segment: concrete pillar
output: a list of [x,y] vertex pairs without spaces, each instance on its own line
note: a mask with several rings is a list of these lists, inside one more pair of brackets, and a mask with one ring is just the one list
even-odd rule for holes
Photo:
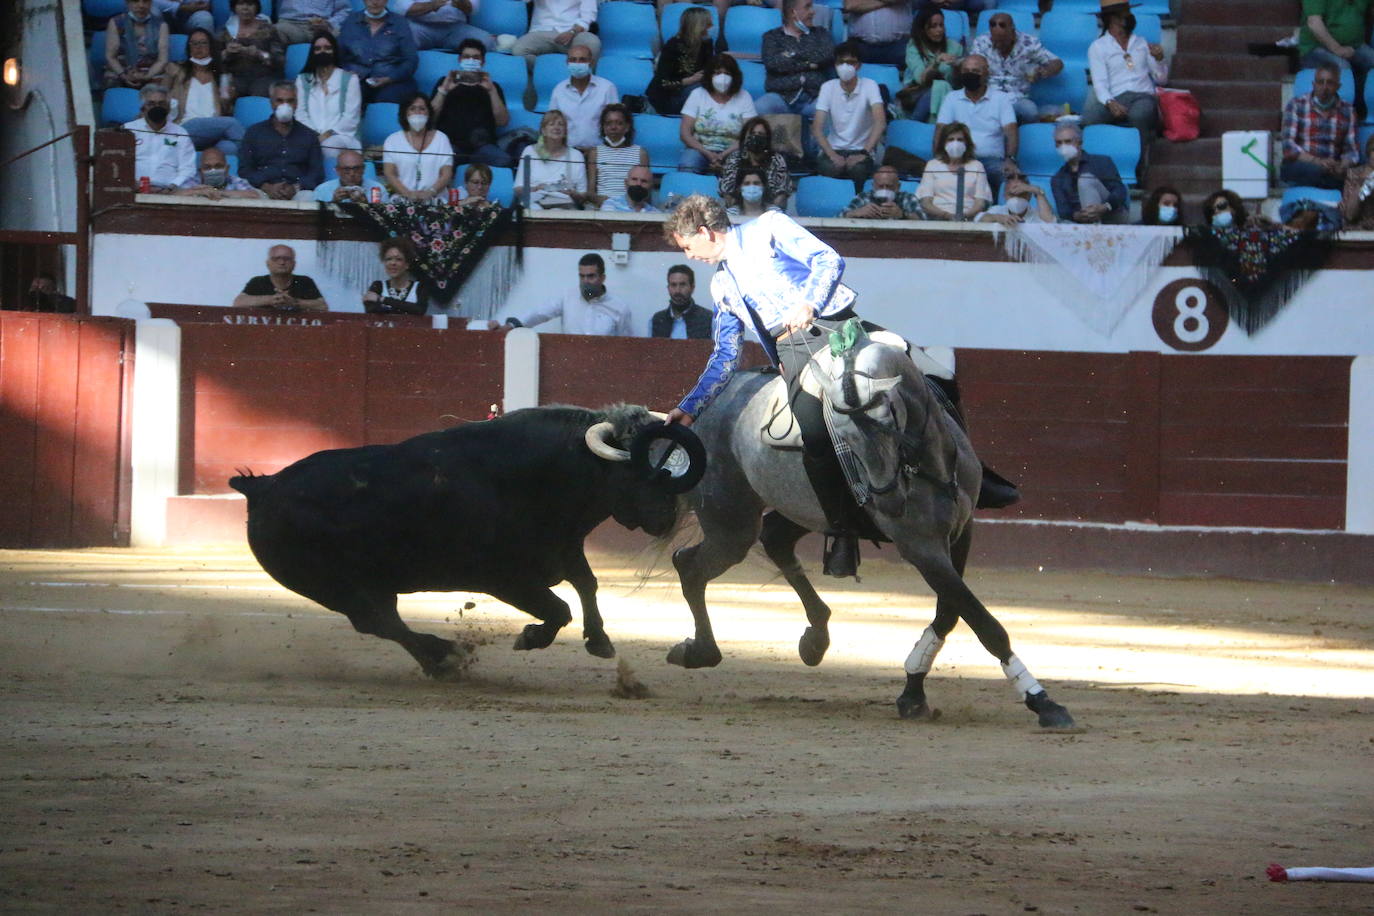
[[1374,355],[1357,356],[1352,362],[1350,379],[1347,468],[1346,531],[1354,533],[1374,533]]
[[180,361],[181,335],[179,327],[171,319],[144,319],[137,322],[132,403],[132,443],[131,545],[136,546],[160,546],[165,542],[167,499],[177,494],[179,468]]
[[516,328],[508,331],[505,341],[503,392],[503,414],[514,410],[537,406],[539,402],[539,334],[530,328]]

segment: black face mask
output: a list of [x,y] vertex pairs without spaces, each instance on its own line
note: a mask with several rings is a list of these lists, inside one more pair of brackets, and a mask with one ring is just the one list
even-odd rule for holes
[[309,60],[308,67],[312,70],[317,69],[322,66],[331,66],[334,62],[334,56],[332,52],[316,52],[311,55]]
[[607,288],[602,284],[581,283],[580,287],[580,291],[583,298],[589,301],[599,298],[605,294]]
[[768,138],[761,134],[750,134],[745,141],[745,146],[746,150],[752,153],[758,153],[767,150],[769,142]]
[[649,188],[639,185],[627,186],[626,192],[627,198],[632,202],[639,203],[648,199],[650,193]]
[[971,72],[963,72],[960,77],[960,82],[963,89],[967,90],[976,91],[982,88],[983,84],[983,79],[981,73]]
[[151,107],[147,111],[146,118],[149,124],[158,125],[165,122],[169,113],[169,108],[161,105],[156,105]]
[[1133,34],[1137,25],[1136,15],[1128,13],[1123,17],[1122,21],[1123,29],[1127,35]]

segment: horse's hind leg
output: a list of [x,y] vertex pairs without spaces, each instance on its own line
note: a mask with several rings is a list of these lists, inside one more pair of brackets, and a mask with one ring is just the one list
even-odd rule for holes
[[800,639],[798,648],[801,659],[809,666],[820,665],[829,646],[828,621],[831,616],[831,610],[818,595],[805,573],[795,554],[795,545],[809,531],[774,510],[763,515],[759,540],[766,552],[801,599],[810,625]]
[[[970,531],[966,528],[954,547],[963,547],[945,556],[930,552],[916,553],[906,558],[915,565],[937,595],[937,622],[945,622],[948,614],[955,613],[969,625],[981,643],[1001,664],[1003,672],[1029,709],[1037,714],[1039,724],[1046,728],[1071,728],[1076,723],[1063,706],[1051,700],[1044,689],[1013,652],[1005,629],[966,585],[959,570],[967,554]],[[926,670],[954,622],[948,621],[943,633],[933,622],[929,632],[932,638],[925,648],[933,647]],[[924,633],[908,661],[908,686],[911,680],[911,667],[921,667],[922,658],[917,655],[928,635]],[[961,557],[956,567],[955,556]]]
[[730,519],[717,519],[699,510],[698,515],[704,535],[702,542],[676,551],[673,556],[673,563],[679,574],[682,591],[695,620],[695,635],[673,646],[668,653],[667,662],[688,668],[715,667],[722,657],[714,636],[705,600],[705,592],[707,583],[744,559],[759,532],[760,523],[758,514],[733,513]]

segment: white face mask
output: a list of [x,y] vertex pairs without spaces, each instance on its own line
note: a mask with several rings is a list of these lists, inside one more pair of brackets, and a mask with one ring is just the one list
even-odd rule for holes
[[957,159],[962,158],[967,150],[967,146],[963,140],[949,140],[945,145],[945,152],[948,157],[952,159]]
[[1079,153],[1079,147],[1073,143],[1056,144],[1056,149],[1061,158],[1066,161],[1070,161],[1076,158]]
[[1029,210],[1029,202],[1026,198],[1015,196],[1008,198],[1006,203],[1007,209],[1010,214],[1018,216],[1024,215]]
[[1178,216],[1177,207],[1170,205],[1161,205],[1158,209],[1158,218],[1160,223],[1167,224],[1172,224],[1177,220]]
[[282,123],[290,123],[294,118],[294,106],[288,103],[282,102],[275,107],[274,112],[274,116],[276,120]]
[[190,62],[199,66],[209,66],[212,62],[212,58],[208,57],[199,58],[193,57],[189,58]]
[[889,202],[895,200],[896,193],[892,189],[875,189],[873,192],[873,199],[884,202]]
[[835,66],[837,77],[843,82],[848,82],[856,77],[857,69],[854,65],[846,63],[840,63]]
[[712,76],[712,87],[719,93],[724,94],[729,91],[732,80],[730,75],[726,73],[718,73]]
[[411,114],[407,116],[407,122],[412,132],[422,132],[427,128],[429,119],[428,116],[420,114]]

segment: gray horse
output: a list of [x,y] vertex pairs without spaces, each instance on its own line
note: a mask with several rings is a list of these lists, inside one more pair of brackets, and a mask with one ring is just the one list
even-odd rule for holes
[[[963,573],[971,541],[972,513],[981,483],[981,467],[967,436],[902,348],[864,339],[838,357],[823,351],[810,364],[811,385],[824,391],[834,411],[832,430],[851,451],[871,498],[865,507],[876,529],[863,534],[895,543],[901,557],[917,568],[937,596],[936,614],[905,661],[906,687],[896,701],[902,718],[931,718],[923,683],[947,635],[961,617],[970,625],[984,647],[1000,661],[1004,672],[1044,728],[1070,728],[1075,722],[1064,707],[1054,702],[1013,652],[1005,629],[964,583]],[[769,440],[778,426],[782,382],[778,376],[759,372],[739,372],[693,425],[710,458],[705,478],[689,495],[705,537],[697,544],[677,551],[673,559],[695,621],[695,635],[670,649],[668,662],[690,668],[716,666],[721,660],[705,601],[706,584],[745,558],[756,537],[802,601],[809,623],[799,642],[799,655],[807,665],[819,665],[828,647],[830,610],[811,585],[795,555],[795,545],[806,532],[824,530],[826,521],[802,466],[801,453]]]

